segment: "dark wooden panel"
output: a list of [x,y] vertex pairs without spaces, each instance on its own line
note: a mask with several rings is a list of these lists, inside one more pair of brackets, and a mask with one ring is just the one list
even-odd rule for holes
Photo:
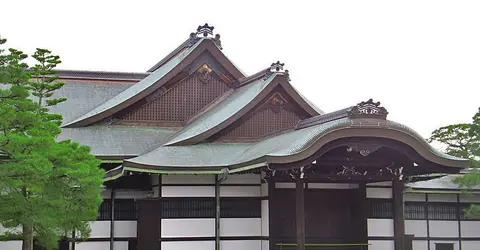
[[160,250],[161,226],[161,218],[160,214],[161,208],[161,200],[138,200],[138,206],[139,210],[137,224],[137,238],[138,242],[137,246],[137,250]]

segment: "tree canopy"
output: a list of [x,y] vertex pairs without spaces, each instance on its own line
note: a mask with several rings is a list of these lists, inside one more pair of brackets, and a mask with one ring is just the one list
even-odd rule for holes
[[[479,172],[480,164],[480,107],[478,111],[473,117],[471,123],[455,124],[439,128],[432,132],[432,134],[429,140],[440,142],[446,146],[446,153],[455,156],[461,157],[470,160],[471,171],[470,172],[459,177],[455,181],[462,187],[467,188],[471,188],[480,184],[480,170]],[[474,205],[467,210],[467,216],[480,218],[480,206]]]
[[[61,132],[62,115],[49,113],[49,107],[64,102],[65,98],[55,96],[55,92],[65,84],[59,82],[54,70],[60,62],[60,57],[45,49],[37,49],[31,57],[19,50],[13,49],[3,49],[6,40],[0,38],[0,225],[8,230],[5,236],[17,236],[23,240],[23,250],[33,249],[33,239],[48,249],[58,246],[59,237],[68,235],[74,230],[84,237],[88,237],[89,233],[88,221],[95,220],[98,215],[98,208],[101,202],[101,188],[104,171],[99,167],[100,163],[90,152],[90,148],[68,140],[60,141],[56,139]],[[30,66],[25,62],[29,57],[35,61],[35,65]]]

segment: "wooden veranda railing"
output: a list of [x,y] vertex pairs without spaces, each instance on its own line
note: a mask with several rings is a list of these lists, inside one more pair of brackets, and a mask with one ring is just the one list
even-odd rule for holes
[[[305,244],[307,250],[368,250],[371,244],[365,243],[340,243],[336,244]],[[295,243],[277,243],[276,246],[277,246],[277,250],[292,250],[297,249],[297,244]]]

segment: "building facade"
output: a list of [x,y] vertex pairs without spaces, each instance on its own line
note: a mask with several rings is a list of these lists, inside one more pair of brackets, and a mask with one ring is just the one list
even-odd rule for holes
[[[205,23],[185,41],[145,73],[100,72],[64,70],[58,73],[66,85],[55,94],[69,99],[51,110],[65,116],[60,139],[70,139],[92,147],[92,153],[103,161],[102,167],[106,169],[104,199],[98,220],[91,223],[92,232],[88,240],[79,242],[72,236],[60,245],[60,249],[93,250],[212,250],[333,249],[356,250],[476,250],[480,240],[480,222],[465,217],[463,210],[471,204],[480,202],[476,190],[466,193],[453,183],[453,179],[468,167],[468,161],[441,153],[435,149],[413,130],[399,123],[387,119],[388,111],[377,102],[368,100],[328,114],[314,106],[294,88],[288,72],[279,61],[248,77],[223,54],[220,35],[214,33],[212,27]],[[19,241],[0,242],[0,249],[21,249]]]

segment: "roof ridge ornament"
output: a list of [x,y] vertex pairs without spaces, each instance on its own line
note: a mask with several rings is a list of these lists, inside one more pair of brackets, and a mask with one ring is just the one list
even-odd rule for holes
[[196,42],[202,38],[210,38],[221,50],[222,48],[219,34],[213,34],[214,26],[207,25],[209,24],[207,23],[203,24],[205,25],[199,25],[196,32],[192,32],[190,35],[189,42],[189,47],[193,46]]
[[380,106],[380,102],[375,102],[371,99],[370,98],[367,102],[363,101],[359,103],[348,111],[348,117],[353,119],[360,118],[368,118],[381,119],[386,120],[387,114],[388,116],[388,111],[383,107]]
[[267,73],[264,79],[265,80],[269,77],[274,73],[281,73],[285,75],[287,79],[287,81],[290,81],[289,72],[289,71],[284,69],[284,67],[285,63],[282,63],[279,61],[272,63],[268,69],[266,71]]

